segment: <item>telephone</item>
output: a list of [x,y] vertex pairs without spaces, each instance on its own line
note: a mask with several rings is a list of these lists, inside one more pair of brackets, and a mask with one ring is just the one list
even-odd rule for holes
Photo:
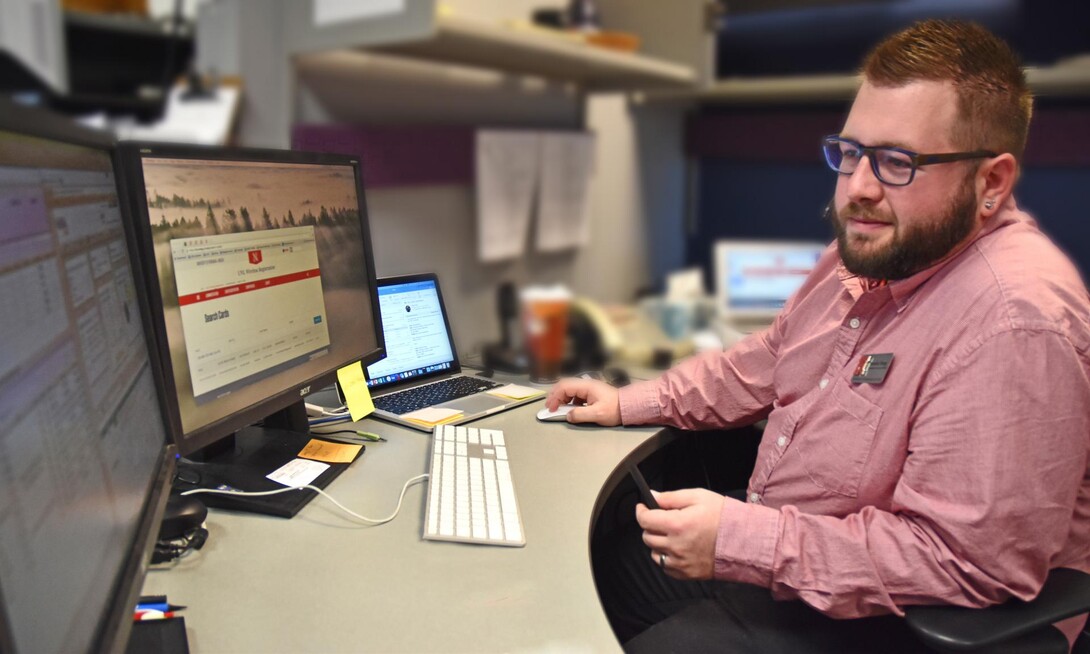
[[675,341],[669,338],[660,326],[638,307],[624,305],[604,307],[587,298],[577,298],[572,305],[569,330],[571,365],[566,367],[574,371],[601,369],[606,363],[625,364],[648,367],[666,368],[675,360],[692,353],[691,341]]
[[572,303],[569,316],[568,339],[568,348],[569,356],[564,367],[566,372],[572,373],[587,370],[599,370],[616,357],[623,345],[623,338],[613,321],[602,307],[593,301],[586,298],[576,298]]

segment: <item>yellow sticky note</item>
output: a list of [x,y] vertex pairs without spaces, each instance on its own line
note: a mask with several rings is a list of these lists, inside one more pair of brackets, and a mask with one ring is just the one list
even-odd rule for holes
[[408,413],[402,415],[402,418],[410,420],[428,426],[432,426],[452,421],[463,415],[463,411],[455,409],[432,407],[428,407]]
[[311,439],[297,457],[333,463],[351,463],[359,453],[362,446],[358,444],[345,444]]
[[353,422],[360,420],[374,411],[374,404],[369,392],[361,362],[357,362],[337,370],[337,375],[342,394],[345,398]]
[[544,395],[545,391],[539,389],[513,384],[509,384],[487,391],[490,394],[513,399],[518,400],[540,395]]

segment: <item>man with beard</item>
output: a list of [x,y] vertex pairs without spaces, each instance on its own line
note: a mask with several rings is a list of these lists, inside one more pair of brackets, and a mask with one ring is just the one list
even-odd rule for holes
[[[977,607],[1036,596],[1051,568],[1090,569],[1090,299],[1078,273],[1012,198],[1033,105],[1018,60],[1005,43],[977,25],[952,21],[925,21],[886,39],[867,56],[859,89],[842,130],[822,143],[829,167],[839,174],[830,212],[838,237],[771,327],[726,351],[694,357],[654,380],[617,389],[589,380],[561,380],[545,402],[550,409],[575,400],[567,420],[607,425],[668,424],[687,429],[730,429],[767,419],[748,486],[738,499],[700,488],[659,493],[657,511],[637,504],[634,524],[595,549],[596,581],[615,631],[629,651],[897,651],[919,647],[900,618],[906,605],[947,604]],[[1086,621],[1081,615],[1057,625],[1071,641]]]

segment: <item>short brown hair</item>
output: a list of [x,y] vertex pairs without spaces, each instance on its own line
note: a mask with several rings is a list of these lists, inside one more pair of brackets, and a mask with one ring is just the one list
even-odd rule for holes
[[862,74],[870,84],[881,87],[901,86],[914,81],[948,81],[953,83],[957,92],[959,125],[955,126],[952,138],[955,145],[966,150],[983,149],[1014,154],[1020,160],[1024,151],[1033,103],[1019,58],[1004,41],[976,23],[947,20],[926,20],[884,39],[864,60]]

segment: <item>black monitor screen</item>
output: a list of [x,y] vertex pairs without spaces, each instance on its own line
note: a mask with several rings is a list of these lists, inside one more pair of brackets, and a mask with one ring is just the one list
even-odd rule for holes
[[[19,652],[69,652],[99,650],[120,629],[131,623],[132,597],[146,568],[147,530],[163,506],[155,494],[164,492],[164,457],[167,442],[122,226],[108,143],[100,147],[73,143],[70,136],[34,137],[16,127],[18,113],[0,106],[0,356],[0,650],[6,625],[8,644]],[[35,133],[50,121],[34,119]]]
[[264,150],[208,150],[196,148],[138,146],[127,155],[139,227],[144,233],[144,248],[154,256],[153,277],[158,291],[168,382],[176,396],[179,425],[186,438],[179,446],[185,454],[297,400],[347,363],[376,357],[381,351],[373,262],[356,161],[347,157]]

